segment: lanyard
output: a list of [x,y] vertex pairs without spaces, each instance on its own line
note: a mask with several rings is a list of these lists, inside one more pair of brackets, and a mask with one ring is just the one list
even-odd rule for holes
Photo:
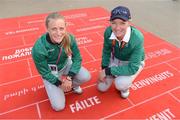
[[62,47],[60,47],[60,52],[59,50],[58,58],[56,62],[56,66],[57,65],[60,59],[60,58],[62,51]]
[[[112,53],[112,58],[114,61],[115,51],[115,47],[114,49],[116,42],[116,40],[114,38],[112,41],[112,51],[111,49]],[[127,43],[123,41],[119,42],[121,41],[118,41],[119,45],[119,50],[123,49],[126,44]]]

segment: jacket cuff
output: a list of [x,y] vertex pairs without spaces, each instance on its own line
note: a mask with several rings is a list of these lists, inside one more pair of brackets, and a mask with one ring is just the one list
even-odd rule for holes
[[111,70],[108,66],[106,69],[105,67],[105,74],[108,75],[113,75],[111,74]]
[[72,79],[76,74],[73,72],[69,71],[68,75],[66,76],[70,76]]
[[102,64],[101,68],[104,69],[108,67],[109,66],[103,66]]
[[62,83],[58,78],[57,81],[53,84],[56,85],[58,88],[58,86],[62,84]]

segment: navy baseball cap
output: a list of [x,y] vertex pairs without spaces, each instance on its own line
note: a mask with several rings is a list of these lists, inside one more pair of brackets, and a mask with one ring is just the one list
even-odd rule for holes
[[130,11],[127,7],[121,6],[119,6],[115,8],[111,11],[110,21],[114,20],[115,19],[121,19],[125,21],[129,21],[127,20],[131,19]]

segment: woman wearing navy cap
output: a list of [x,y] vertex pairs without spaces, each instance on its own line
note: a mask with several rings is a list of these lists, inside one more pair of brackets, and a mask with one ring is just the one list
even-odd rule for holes
[[111,11],[110,22],[110,26],[106,28],[105,32],[104,33],[104,41],[102,57],[102,61],[101,65],[102,69],[99,74],[97,87],[99,91],[104,92],[108,90],[112,83],[114,80],[114,82],[116,89],[120,91],[120,94],[122,98],[127,98],[129,95],[129,89],[133,81],[142,70],[144,66],[144,38],[141,32],[134,27],[130,25],[129,21],[131,18],[130,12],[128,8],[123,6],[118,6]]

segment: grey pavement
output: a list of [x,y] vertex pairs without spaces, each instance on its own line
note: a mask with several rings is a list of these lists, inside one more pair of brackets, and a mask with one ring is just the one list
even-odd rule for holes
[[31,15],[35,14],[66,10],[81,8],[94,7],[100,6],[108,10],[109,11],[115,7],[119,5],[124,5],[129,7],[131,11],[132,15],[132,22],[136,25],[142,28],[147,31],[148,31],[173,44],[179,48],[180,46],[180,0],[0,0],[0,19],[6,18],[10,18],[14,17]]

